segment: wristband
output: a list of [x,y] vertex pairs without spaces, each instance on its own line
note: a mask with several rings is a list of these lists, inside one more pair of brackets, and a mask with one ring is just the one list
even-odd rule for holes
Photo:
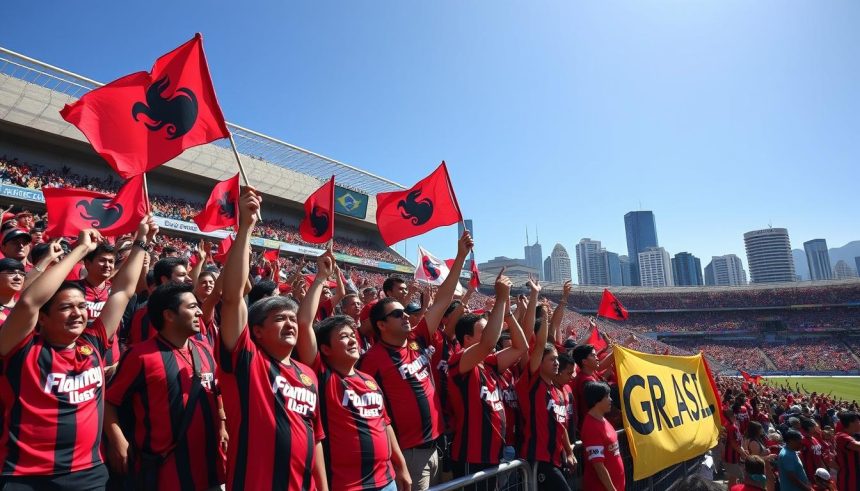
[[139,239],[134,241],[132,245],[137,247],[141,249],[146,252],[151,252],[152,248],[152,245],[148,245],[145,241]]

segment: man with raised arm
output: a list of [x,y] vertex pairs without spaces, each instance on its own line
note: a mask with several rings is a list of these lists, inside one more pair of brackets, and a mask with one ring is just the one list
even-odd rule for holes
[[[451,355],[448,366],[448,396],[452,408],[454,436],[451,452],[455,477],[461,477],[499,464],[505,444],[506,423],[504,406],[499,388],[499,375],[516,363],[527,350],[526,341],[522,332],[509,309],[510,281],[501,272],[495,283],[495,302],[488,318],[474,314],[465,314],[458,320],[454,329],[463,349]],[[511,346],[495,352],[504,319],[508,319],[511,341]],[[465,487],[466,490],[495,490],[496,479],[492,478],[479,485]]]
[[322,445],[324,434],[321,423],[316,374],[307,366],[290,358],[298,336],[297,312],[299,307],[291,299],[275,296],[259,300],[248,310],[244,298],[244,286],[249,274],[250,238],[258,217],[262,197],[252,188],[245,188],[239,200],[239,226],[222,274],[223,279],[218,377],[221,385],[229,438],[226,489],[251,490],[265,489],[297,491],[311,489],[327,491]]
[[458,252],[447,278],[439,288],[435,301],[419,324],[413,328],[401,302],[391,297],[381,298],[370,310],[370,320],[379,340],[361,359],[357,368],[373,377],[386,395],[389,414],[408,466],[414,489],[425,490],[437,482],[439,474],[439,454],[437,450],[437,441],[443,430],[442,409],[431,371],[431,358],[437,347],[433,345],[437,328],[452,300],[464,261],[473,244],[470,234],[466,231],[458,241]]
[[0,380],[0,400],[3,410],[3,427],[0,439],[1,484],[4,489],[99,489],[105,486],[107,475],[100,450],[105,379],[103,357],[120,322],[125,308],[134,291],[145,253],[144,248],[157,228],[149,218],[141,222],[137,232],[134,251],[114,279],[112,291],[97,321],[87,331],[87,306],[83,290],[79,284],[63,281],[76,265],[103,240],[96,230],[81,231],[75,248],[61,261],[47,270],[25,289],[0,332],[0,354],[4,375]]
[[299,360],[311,366],[318,374],[324,427],[327,438],[323,442],[329,488],[334,490],[359,491],[370,489],[385,491],[409,490],[411,485],[408,470],[387,414],[383,393],[372,377],[355,369],[355,365],[359,358],[359,346],[356,336],[354,319],[345,315],[327,317],[317,325],[316,334],[313,327],[314,315],[318,311],[323,285],[335,269],[333,254],[328,250],[317,258],[317,275],[303,299],[298,314],[299,333],[296,347]]

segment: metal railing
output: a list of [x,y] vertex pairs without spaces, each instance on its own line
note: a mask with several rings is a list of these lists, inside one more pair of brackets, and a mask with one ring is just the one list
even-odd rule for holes
[[[240,153],[251,158],[262,160],[277,166],[324,180],[329,179],[333,175],[337,175],[339,185],[360,192],[371,194],[406,189],[402,185],[390,180],[275,138],[229,122],[226,124],[233,135]],[[102,83],[13,51],[0,47],[0,73],[36,86],[72,97],[79,98],[91,90],[103,86]],[[225,139],[210,143],[223,148],[230,148],[229,141]]]
[[[485,482],[494,477],[498,478],[499,486],[487,491],[536,491],[535,482],[531,466],[524,460],[518,459],[510,462],[504,462],[493,468],[481,471],[465,476],[431,487],[428,491],[451,491]],[[521,479],[511,479],[517,475]]]

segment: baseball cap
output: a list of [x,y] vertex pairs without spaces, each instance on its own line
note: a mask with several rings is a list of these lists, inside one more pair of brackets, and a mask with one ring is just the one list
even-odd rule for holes
[[0,272],[5,271],[25,271],[25,267],[23,263],[15,259],[11,258],[4,258],[0,260]]
[[2,237],[2,245],[4,245],[8,242],[12,240],[16,239],[20,237],[27,237],[28,241],[32,241],[32,237],[29,232],[24,231],[20,229],[15,228],[11,228],[4,233]]
[[422,307],[418,304],[414,302],[412,302],[407,305],[404,309],[407,314],[414,314],[420,311]]
[[815,472],[815,476],[821,479],[829,481],[831,478],[830,474],[826,469],[822,468],[818,468]]
[[32,228],[31,227],[31,232],[44,232],[46,229],[46,224],[44,220],[40,220],[40,221],[35,222]]

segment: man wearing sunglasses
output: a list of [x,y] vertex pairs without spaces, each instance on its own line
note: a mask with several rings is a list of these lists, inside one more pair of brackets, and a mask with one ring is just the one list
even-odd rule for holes
[[404,455],[415,490],[424,490],[437,483],[440,474],[437,441],[443,431],[442,410],[440,401],[431,372],[431,358],[436,349],[440,349],[441,338],[437,335],[437,329],[452,299],[465,260],[474,243],[467,230],[459,240],[457,256],[446,279],[439,288],[434,302],[427,310],[422,320],[413,328],[401,302],[391,297],[382,298],[370,309],[370,321],[379,341],[362,358],[356,368],[372,376],[383,390],[390,407],[390,418]]
[[15,259],[9,258],[0,259],[0,328],[2,326],[15,303],[15,299],[23,288],[25,277],[24,264]]

